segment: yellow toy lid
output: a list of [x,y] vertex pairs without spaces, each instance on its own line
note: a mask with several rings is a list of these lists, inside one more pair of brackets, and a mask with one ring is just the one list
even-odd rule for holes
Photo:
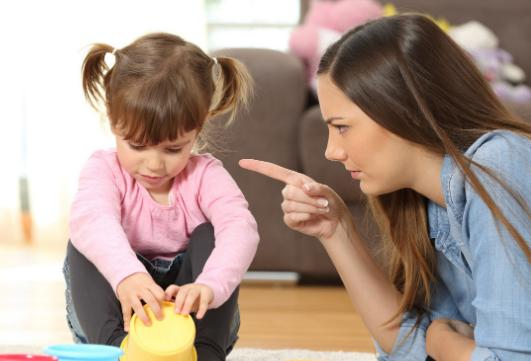
[[164,318],[160,321],[156,319],[150,307],[147,305],[143,306],[152,322],[151,326],[145,326],[143,322],[134,314],[131,320],[129,338],[129,342],[134,342],[142,349],[150,354],[164,356],[173,354],[177,354],[193,347],[195,339],[195,325],[191,316],[176,314],[174,310],[174,303],[168,302],[163,302],[161,306]]

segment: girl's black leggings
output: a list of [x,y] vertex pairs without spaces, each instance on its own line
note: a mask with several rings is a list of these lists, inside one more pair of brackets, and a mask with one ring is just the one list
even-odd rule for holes
[[[126,335],[120,303],[110,285],[92,263],[87,259],[69,242],[67,249],[67,261],[70,272],[70,281],[72,300],[76,316],[89,343],[103,344],[119,346]],[[227,301],[217,309],[210,309],[201,321],[194,318],[196,326],[196,337],[195,344],[199,361],[213,361],[224,360],[236,342],[239,325],[239,315],[237,303],[239,289],[237,288]],[[164,289],[171,284],[183,285],[194,282],[202,270],[215,245],[213,226],[209,223],[204,223],[197,227],[191,235],[189,246],[186,251],[167,264],[162,270],[155,261],[151,261],[141,255],[137,255],[155,281]]]

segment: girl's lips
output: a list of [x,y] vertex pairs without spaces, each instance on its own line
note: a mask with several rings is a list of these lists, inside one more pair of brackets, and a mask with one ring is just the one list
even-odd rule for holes
[[141,177],[145,180],[150,183],[157,183],[165,177],[153,177],[145,175],[141,175]]

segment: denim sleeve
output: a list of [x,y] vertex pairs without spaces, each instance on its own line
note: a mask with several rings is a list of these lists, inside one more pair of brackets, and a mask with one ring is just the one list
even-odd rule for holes
[[[466,188],[466,204],[463,216],[463,238],[468,241],[469,261],[476,290],[476,294],[472,303],[476,311],[476,324],[474,330],[476,348],[473,353],[472,361],[518,361],[531,360],[531,271],[531,266],[521,248],[503,225],[494,218],[488,206],[467,183]],[[510,147],[503,144],[494,151],[478,152],[473,159],[495,171],[508,186],[522,198],[528,209],[531,205],[531,147],[526,142],[524,147]],[[524,239],[529,248],[531,245],[531,227],[528,214],[510,195],[502,186],[480,171],[475,171],[487,191],[513,226]]]
[[402,319],[398,336],[391,353],[386,353],[375,340],[374,342],[378,355],[377,359],[380,361],[425,361],[427,357],[425,342],[425,337],[426,331],[430,323],[429,317],[427,315],[423,316],[418,327],[414,328],[416,320],[416,313],[412,311],[413,312],[406,312]]
[[[378,352],[378,361],[393,361],[397,360],[416,361],[425,361],[427,357],[425,340],[426,336],[426,331],[432,320],[442,318],[458,320],[464,321],[457,307],[446,286],[443,282],[438,282],[432,286],[432,298],[431,311],[422,317],[418,328],[414,329],[417,313],[413,312],[408,312],[404,314],[398,336],[392,351],[390,354],[384,352],[379,345],[375,342],[375,346]],[[438,254],[438,262],[445,262],[444,256]]]

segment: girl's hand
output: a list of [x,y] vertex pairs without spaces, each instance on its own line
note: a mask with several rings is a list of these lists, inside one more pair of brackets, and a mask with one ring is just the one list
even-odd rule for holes
[[128,333],[133,310],[146,326],[151,325],[151,321],[147,315],[142,305],[142,301],[149,305],[157,319],[161,320],[163,316],[160,304],[164,299],[165,295],[163,289],[154,282],[150,275],[143,273],[134,273],[123,280],[118,284],[117,291],[118,298],[121,304],[124,323],[124,330]]
[[165,299],[168,301],[174,300],[175,304],[175,312],[180,314],[187,315],[191,312],[196,312],[196,319],[202,319],[207,311],[209,306],[213,299],[214,295],[212,289],[204,284],[193,283],[180,286],[174,285],[170,285],[165,292]]
[[344,220],[350,220],[351,216],[343,200],[331,188],[326,185],[318,183],[306,175],[287,169],[272,163],[251,159],[243,159],[238,163],[242,168],[247,169],[286,183],[286,185],[282,191],[283,200],[281,207],[284,213],[284,221],[287,226],[299,232],[325,240],[333,237]]

